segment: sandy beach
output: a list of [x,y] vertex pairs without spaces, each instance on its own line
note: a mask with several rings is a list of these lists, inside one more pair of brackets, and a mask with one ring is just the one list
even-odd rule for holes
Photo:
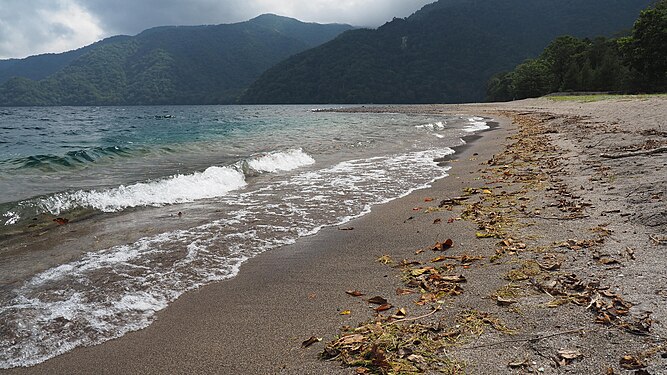
[[[480,115],[495,118],[497,126],[472,138],[448,161],[450,176],[408,196],[374,208],[372,212],[341,227],[326,228],[317,234],[247,261],[237,277],[185,294],[158,315],[153,325],[95,347],[79,348],[33,367],[2,371],[9,374],[344,374],[367,373],[446,373],[493,374],[516,373],[579,374],[667,373],[667,202],[667,152],[658,151],[667,145],[667,98],[657,97],[645,99],[617,99],[586,103],[574,101],[558,102],[546,98],[495,104],[400,106],[358,108],[352,111],[373,111]],[[379,305],[367,301],[377,295],[387,300],[387,310],[375,312]],[[402,340],[394,342],[376,334],[390,331]],[[339,338],[340,334],[357,336],[347,346]],[[310,337],[323,338],[305,348],[302,343]],[[344,366],[357,356],[362,359],[352,367]],[[357,297],[345,293],[355,289],[365,295]],[[450,238],[453,246],[435,246]],[[402,335],[411,329],[414,335],[409,341]],[[326,347],[328,353],[329,361],[319,358]],[[435,279],[446,280],[430,291]],[[425,350],[426,339],[435,346]]]

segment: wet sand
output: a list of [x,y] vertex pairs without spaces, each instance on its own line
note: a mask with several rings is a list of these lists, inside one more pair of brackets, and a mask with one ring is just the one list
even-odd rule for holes
[[[417,258],[424,263],[434,254],[414,252],[450,237],[455,245],[450,254],[469,254],[485,258],[470,267],[459,269],[468,279],[462,295],[444,300],[442,310],[429,318],[429,322],[450,321],[462,311],[474,309],[494,315],[515,331],[512,336],[489,329],[451,346],[447,354],[466,364],[466,373],[485,374],[537,371],[544,373],[604,373],[610,368],[620,374],[623,355],[636,356],[649,371],[667,368],[664,345],[667,298],[667,266],[664,254],[666,175],[664,154],[610,161],[599,156],[600,152],[618,153],[647,141],[665,142],[667,100],[589,103],[556,103],[543,99],[503,104],[444,106],[392,106],[381,110],[484,115],[496,118],[500,125],[459,150],[449,162],[450,176],[406,197],[374,208],[372,212],[339,228],[326,228],[316,235],[245,262],[238,276],[184,295],[160,313],[150,327],[94,347],[79,348],[34,367],[9,370],[5,373],[30,374],[152,374],[175,373],[232,374],[354,374],[356,369],[343,367],[337,362],[318,359],[324,345],[334,339],[343,325],[355,326],[374,318],[373,306],[344,292],[353,289],[388,298],[392,305],[406,308],[410,317],[430,311],[428,306],[415,306],[416,295],[396,296],[395,289],[405,287],[399,270],[376,261],[385,254],[396,260]],[[518,227],[511,234],[528,248],[501,254],[499,260],[489,261],[498,251],[498,238],[477,238],[479,223],[460,219],[462,207],[448,211],[431,210],[442,200],[459,196],[469,188],[492,188],[491,201],[475,194],[471,199],[492,204],[498,190],[525,191],[526,217],[516,217],[527,225]],[[648,331],[635,334],[616,323],[595,323],[599,312],[571,302],[549,308],[553,296],[538,291],[534,283],[552,281],[569,274],[589,284],[595,282],[632,303],[631,318],[652,310],[652,325]],[[528,186],[520,181],[501,180],[490,161],[511,155],[521,147],[513,137],[520,133],[545,143],[541,159],[520,161],[522,170],[545,171],[543,186]],[[506,276],[528,262],[542,262],[558,258],[561,267],[552,271],[543,270],[533,278],[514,281],[522,290],[514,307],[498,306],[492,294],[510,282]],[[563,197],[548,189],[566,185],[570,200],[586,203],[573,220],[552,220],[563,212],[557,204]],[[561,247],[553,245],[559,241],[597,239],[593,228],[606,228],[610,234],[592,248]],[[582,356],[559,364],[558,349],[575,348]],[[300,344],[313,335],[324,340],[304,349]],[[507,367],[518,360],[526,360],[520,367]],[[561,165],[542,165],[555,158]],[[503,163],[516,163],[520,158],[508,158]],[[342,310],[350,310],[350,315],[339,315]],[[537,336],[545,339],[519,340]],[[603,258],[616,260],[605,264]]]

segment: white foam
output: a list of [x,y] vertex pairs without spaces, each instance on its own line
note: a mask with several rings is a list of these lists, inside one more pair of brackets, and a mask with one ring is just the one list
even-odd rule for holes
[[438,121],[439,122],[425,124],[423,125],[416,125],[415,128],[432,130],[441,130],[445,129],[445,126],[446,122]]
[[468,132],[475,132],[490,129],[490,126],[488,126],[486,121],[484,121],[484,119],[480,117],[472,117],[467,119],[468,121],[468,125],[464,126],[463,131]]
[[14,224],[19,221],[21,217],[18,213],[11,211],[6,212],[2,216],[6,218],[4,225],[10,225]]
[[100,191],[85,191],[81,190],[74,192],[57,194],[40,200],[40,206],[47,211],[55,215],[77,207],[85,207],[92,208],[106,212],[113,212],[133,207],[144,206],[162,206],[168,204],[190,202],[201,199],[218,197],[246,186],[245,176],[239,171],[233,168],[212,166],[203,171],[187,175],[177,175],[164,179],[151,182],[142,182],[126,186],[122,185],[116,188]]
[[265,155],[248,161],[249,167],[259,172],[267,172],[290,171],[305,166],[314,164],[315,160],[301,149],[294,149],[289,151],[269,153]]

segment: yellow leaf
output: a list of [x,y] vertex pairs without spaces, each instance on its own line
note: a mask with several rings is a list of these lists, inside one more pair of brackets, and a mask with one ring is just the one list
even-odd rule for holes
[[350,315],[351,313],[351,311],[349,310],[343,310],[345,311],[341,311],[340,314],[341,315]]

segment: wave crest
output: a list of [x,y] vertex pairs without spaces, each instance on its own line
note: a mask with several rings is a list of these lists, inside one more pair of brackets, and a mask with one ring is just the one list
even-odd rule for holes
[[273,152],[260,157],[251,159],[247,161],[247,166],[258,172],[267,172],[290,171],[305,166],[314,164],[315,160],[301,149],[295,149],[281,152]]

